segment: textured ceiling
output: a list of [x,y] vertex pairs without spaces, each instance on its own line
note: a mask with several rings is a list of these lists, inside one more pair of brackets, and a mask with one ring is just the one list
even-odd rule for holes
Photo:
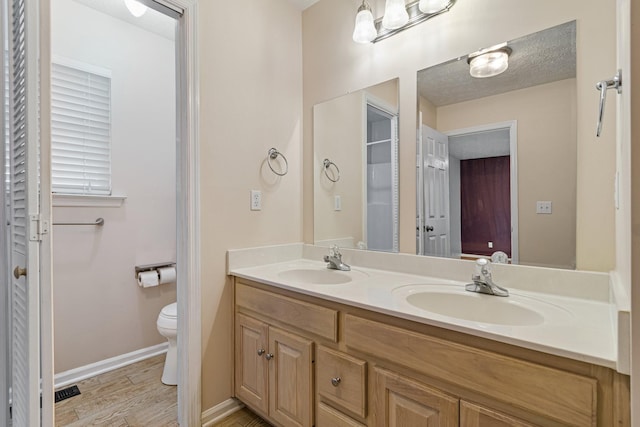
[[509,58],[509,68],[503,73],[494,77],[479,79],[470,77],[466,56],[422,70],[418,74],[418,93],[438,107],[498,94],[574,77],[576,76],[576,23],[573,21],[508,42],[508,45],[513,51]]

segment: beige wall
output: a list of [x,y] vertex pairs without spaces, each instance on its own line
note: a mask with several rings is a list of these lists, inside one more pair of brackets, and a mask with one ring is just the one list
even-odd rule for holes
[[[200,125],[199,130],[200,152],[200,192],[202,287],[202,406],[203,412],[232,396],[232,303],[231,280],[225,273],[226,250],[272,244],[298,242],[302,239],[301,181],[302,75],[301,13],[286,0],[251,2],[199,1],[199,21]],[[276,146],[289,160],[289,173],[281,178],[276,177],[265,163],[268,149]],[[250,189],[262,190],[262,211],[249,211]]]
[[147,289],[138,288],[134,272],[135,265],[175,260],[175,133],[174,42],[69,0],[54,0],[52,10],[52,50],[54,55],[112,70],[112,178],[113,194],[128,196],[122,207],[53,207],[53,222],[93,221],[100,216],[105,219],[104,227],[53,227],[53,281],[55,330],[55,373],[61,372],[161,343],[167,341],[157,332],[156,319],[163,306],[176,300],[175,284]]
[[[356,0],[322,0],[303,12],[304,120],[304,240],[313,242],[313,179],[312,175],[313,147],[311,124],[312,105],[396,77],[400,77],[400,164],[410,164],[415,160],[416,96],[416,71],[502,41],[512,39],[572,20],[577,19],[577,153],[577,267],[581,269],[607,271],[613,268],[615,259],[614,236],[614,213],[612,195],[615,155],[613,131],[596,140],[594,133],[598,98],[593,83],[610,75],[615,68],[615,2],[584,2],[579,0],[523,2],[504,0],[488,0],[481,2],[458,2],[451,11],[376,44],[360,45],[351,40],[354,16],[360,2]],[[415,250],[415,230],[403,224],[415,224],[415,168],[400,168],[400,250],[412,254]],[[615,126],[615,109],[611,102],[605,118],[607,127]],[[376,15],[380,15],[383,9],[382,0],[371,3]]]
[[422,124],[423,124],[437,130],[437,108],[427,99],[419,95],[418,100],[418,111],[422,113]]
[[[519,255],[519,264],[566,268],[575,268],[576,216],[576,88],[575,79],[565,80],[438,108],[437,113],[437,130],[445,133],[453,130],[512,120],[517,120],[517,144]],[[552,215],[539,215],[534,212],[538,200],[548,200],[553,202]]]

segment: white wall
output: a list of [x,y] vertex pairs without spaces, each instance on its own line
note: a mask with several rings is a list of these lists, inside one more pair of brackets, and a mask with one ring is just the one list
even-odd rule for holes
[[53,207],[53,222],[92,221],[99,216],[105,219],[104,228],[53,226],[53,244],[55,344],[55,371],[59,372],[164,342],[156,328],[157,315],[163,306],[176,300],[175,284],[146,289],[138,288],[134,273],[135,265],[175,260],[175,69],[174,42],[69,0],[52,0],[52,50],[54,55],[94,65],[112,70],[112,194],[128,196],[122,206],[110,208],[88,207]]

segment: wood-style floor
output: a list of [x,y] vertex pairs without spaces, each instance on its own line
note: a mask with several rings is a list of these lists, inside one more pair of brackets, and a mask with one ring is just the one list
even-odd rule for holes
[[252,412],[245,407],[226,418],[212,425],[212,427],[271,427],[271,425]]
[[177,426],[177,387],[162,385],[161,378],[165,356],[161,355],[76,383],[81,394],[62,401],[55,404],[56,427],[99,426],[109,426],[113,427],[136,426],[162,427]]
[[[177,387],[162,385],[161,378],[165,356],[160,355],[77,383],[81,394],[62,401],[55,404],[56,418],[56,427],[104,426],[115,427],[177,427]],[[271,425],[246,408],[244,408],[216,423],[211,427],[270,427]]]

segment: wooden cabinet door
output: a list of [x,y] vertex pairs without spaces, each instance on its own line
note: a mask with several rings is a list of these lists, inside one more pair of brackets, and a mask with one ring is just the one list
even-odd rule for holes
[[267,350],[268,324],[241,314],[237,314],[235,329],[235,386],[236,396],[242,401],[262,411],[266,414],[268,410],[268,362],[266,358]]
[[372,410],[373,427],[459,427],[459,400],[454,397],[410,379],[380,368],[375,368],[374,381],[373,385],[375,397]]
[[313,423],[312,405],[313,401],[312,374],[312,355],[313,341],[297,336],[270,326],[269,331],[269,389],[270,393],[269,414],[275,421],[285,427],[311,427]]
[[464,401],[460,401],[460,427],[540,427],[487,408]]

